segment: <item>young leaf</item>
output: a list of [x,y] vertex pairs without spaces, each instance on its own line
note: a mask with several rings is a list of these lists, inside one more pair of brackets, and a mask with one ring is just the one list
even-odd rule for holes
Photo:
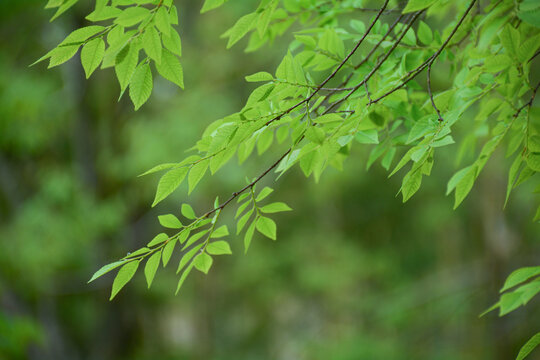
[[406,6],[402,12],[405,13],[403,14],[417,11],[422,10],[433,5],[435,3],[439,1],[440,0],[409,0],[409,1]]
[[200,12],[203,13],[219,7],[227,1],[229,0],[205,0],[205,1],[202,8]]
[[256,223],[254,222],[253,221],[246,231],[244,238],[244,243],[245,253],[247,253],[249,247],[253,237],[255,229]]
[[179,280],[175,294],[176,295],[179,291],[185,280],[189,274],[194,265],[192,262],[186,269],[181,276]]
[[503,292],[513,287],[526,281],[535,276],[540,275],[540,266],[533,267],[524,267],[516,270],[510,274],[506,280],[504,285],[499,292]]
[[181,184],[188,172],[188,167],[179,167],[181,168],[176,168],[169,171],[162,176],[158,184],[156,193],[155,198],[153,202],[152,207],[164,199],[170,194]]
[[231,29],[227,31],[229,38],[227,45],[227,49],[231,48],[234,44],[243,38],[254,26],[256,24],[255,21],[257,18],[257,13],[250,13],[240,18]]
[[267,217],[259,216],[256,222],[256,229],[262,234],[273,240],[276,240],[276,226],[275,222],[271,219]]
[[193,209],[189,204],[185,203],[181,205],[181,212],[183,216],[189,219],[195,219],[196,217],[195,213]]
[[264,206],[260,208],[260,211],[266,213],[274,213],[287,211],[291,211],[292,209],[286,204],[282,202],[276,202]]
[[169,239],[168,235],[164,233],[161,233],[157,235],[148,243],[147,247],[152,247],[154,246],[162,243]]
[[129,87],[130,89],[130,97],[134,105],[135,110],[137,110],[147,101],[150,96],[153,86],[151,69],[148,63],[143,63],[138,66],[133,75],[131,79]]
[[161,39],[156,29],[152,26],[148,26],[144,32],[142,36],[142,46],[148,56],[156,62],[156,64],[161,64],[162,52]]
[[121,260],[106,265],[102,267],[97,271],[96,271],[88,282],[89,283],[109,272],[114,269],[124,264],[128,260]]
[[[162,258],[163,266],[165,267],[168,263],[171,257],[174,250],[175,245],[178,240],[177,238],[173,238],[164,246],[163,251]],[[187,232],[185,229],[183,233]]]
[[527,341],[520,350],[516,359],[517,360],[522,360],[526,358],[540,343],[540,332],[536,334],[533,337]]
[[213,238],[219,238],[230,235],[228,230],[227,225],[223,225],[213,231],[210,237]]
[[154,253],[147,261],[144,271],[145,277],[147,282],[148,288],[150,288],[157,270],[158,269],[161,258],[161,251]]
[[256,73],[245,77],[245,78],[247,82],[264,82],[271,81],[274,79],[273,77],[270,73],[266,72],[258,72]]
[[156,12],[155,17],[155,21],[156,25],[160,32],[164,34],[165,36],[169,36],[171,28],[170,22],[169,19],[169,15],[165,7],[161,6]]
[[455,198],[454,209],[458,207],[459,205],[464,199],[473,187],[474,182],[476,178],[476,167],[471,167],[464,175],[462,179],[457,183],[455,193]]
[[164,34],[163,34],[162,38],[163,44],[167,50],[168,50],[174,54],[180,56],[182,55],[182,50],[181,39],[178,33],[173,29],[171,29],[171,31],[169,35],[168,36]]
[[149,170],[148,170],[137,176],[139,177],[154,173],[160,171],[174,167],[178,165],[178,163],[166,163],[162,164],[155,166]]
[[419,23],[418,30],[417,34],[419,39],[422,43],[426,45],[430,45],[433,40],[433,36],[432,32],[430,28],[425,22],[421,21]]
[[211,266],[212,266],[213,260],[211,256],[204,252],[198,255],[194,258],[193,263],[196,269],[206,274],[207,274]]
[[178,229],[182,227],[183,226],[179,219],[174,215],[172,214],[165,214],[167,215],[162,215],[158,216],[159,221],[162,226],[167,228]]
[[273,192],[273,189],[269,187],[264,187],[262,191],[257,195],[256,200],[256,202],[262,201],[264,199]]
[[161,76],[170,81],[174,83],[183,89],[184,88],[183,69],[181,64],[179,60],[173,53],[166,49],[164,49],[160,63],[156,63],[156,68]]
[[194,247],[184,254],[180,260],[179,265],[177,269],[177,275],[184,267],[197,253],[201,248],[204,244],[200,244]]
[[129,84],[134,73],[137,67],[138,62],[139,58],[139,48],[132,43],[122,49],[118,54],[116,58],[115,68],[115,72],[119,82],[121,89],[121,93],[122,95]]
[[114,23],[127,27],[133,26],[139,23],[151,15],[150,11],[146,8],[137,6],[133,6],[125,9],[122,12],[115,20]]
[[229,242],[223,241],[218,241],[210,243],[207,247],[206,250],[209,254],[214,255],[232,254],[232,252],[228,243]]
[[[68,46],[60,46],[54,49],[46,55],[49,59],[49,64],[48,69],[53,67],[64,63],[72,58],[76,53],[81,45],[70,45]],[[46,58],[44,56],[41,60]]]
[[110,299],[108,300],[112,300],[125,285],[129,282],[136,272],[138,268],[140,261],[131,261],[121,267],[116,276],[113,282]]
[[403,179],[402,189],[401,189],[403,197],[403,202],[405,202],[417,192],[421,185],[422,178],[422,174],[419,168],[418,170],[407,173]]
[[93,72],[100,64],[103,58],[104,53],[105,49],[105,43],[101,38],[97,38],[90,41],[84,45],[81,51],[81,62],[83,66],[87,80]]
[[189,184],[188,194],[190,194],[204,175],[207,169],[209,164],[208,160],[203,160],[194,165],[191,169],[188,176],[188,186]]

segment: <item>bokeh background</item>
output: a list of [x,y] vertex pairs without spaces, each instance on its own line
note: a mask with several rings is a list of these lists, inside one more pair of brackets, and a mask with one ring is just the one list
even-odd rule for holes
[[[52,13],[43,9],[43,0],[0,0],[0,359],[21,359],[141,359],[437,359],[512,359],[525,341],[540,328],[540,299],[500,319],[494,312],[480,319],[478,315],[497,300],[498,289],[508,274],[516,267],[539,264],[540,225],[531,222],[535,201],[526,185],[514,192],[506,210],[502,210],[509,162],[500,151],[489,163],[467,201],[456,211],[452,211],[453,199],[444,195],[446,182],[455,169],[455,146],[439,153],[433,175],[425,180],[420,192],[404,205],[396,195],[401,181],[399,175],[389,179],[379,164],[366,171],[368,149],[354,149],[344,171],[329,170],[316,185],[296,169],[279,179],[273,199],[287,202],[296,211],[278,215],[278,242],[256,236],[247,255],[243,255],[242,238],[230,237],[234,255],[218,258],[209,274],[192,273],[177,297],[174,293],[177,279],[172,265],[159,271],[150,292],[140,272],[113,302],[108,302],[112,274],[88,285],[87,280],[97,268],[143,245],[160,230],[156,215],[178,211],[181,203],[188,200],[199,212],[209,208],[217,194],[224,198],[244,183],[244,176],[254,176],[278,154],[277,150],[241,167],[232,162],[214,177],[206,179],[190,197],[184,187],[155,209],[150,208],[158,176],[135,177],[155,164],[180,160],[210,122],[239,109],[254,85],[244,82],[243,76],[262,70],[273,71],[291,38],[291,34],[256,53],[244,53],[240,45],[226,52],[226,42],[218,37],[240,16],[256,6],[255,2],[233,1],[221,9],[200,16],[201,1],[179,1],[186,92],[156,77],[151,101],[136,113],[126,97],[118,102],[119,87],[111,70],[98,71],[86,82],[78,56],[61,67],[47,70],[45,64],[27,67],[84,22],[92,1],[83,1],[58,20],[49,24]],[[450,79],[435,74],[434,88],[450,87]],[[467,121],[461,121],[456,131],[467,132]],[[367,20],[370,14],[357,14]]]

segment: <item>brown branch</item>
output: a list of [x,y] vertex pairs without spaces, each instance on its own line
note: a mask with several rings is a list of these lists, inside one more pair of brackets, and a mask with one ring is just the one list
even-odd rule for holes
[[370,25],[367,30],[363,37],[359,40],[355,46],[332,73],[319,85],[315,89],[313,93],[308,97],[292,106],[280,115],[270,120],[263,125],[266,126],[288,114],[295,109],[301,105],[309,101],[329,82],[341,69],[354,54],[358,49],[373,27],[382,14],[390,0],[386,0],[382,7],[375,18]]
[[537,92],[540,87],[540,81],[536,86],[536,87],[532,89],[532,94],[528,102],[523,105],[519,108],[517,109],[516,113],[514,113],[513,117],[516,118],[518,117],[521,112],[522,111],[527,107],[531,107],[534,100],[536,96]]
[[423,70],[430,64],[432,64],[435,60],[441,53],[448,44],[459,28],[474,5],[477,0],[472,0],[470,4],[448,37],[438,50],[422,64],[405,75],[405,80],[401,84],[390,90],[385,93],[373,101],[372,103],[376,103],[404,86],[413,79]]
[[[331,104],[329,108],[324,112],[324,114],[328,113],[334,108],[346,100],[363,85],[369,80],[388,58],[399,44],[407,32],[414,22],[423,11],[419,11],[414,14],[410,22],[407,27],[398,38],[394,44],[384,56],[363,80],[358,84],[343,98]],[[372,101],[373,103],[377,101]]]

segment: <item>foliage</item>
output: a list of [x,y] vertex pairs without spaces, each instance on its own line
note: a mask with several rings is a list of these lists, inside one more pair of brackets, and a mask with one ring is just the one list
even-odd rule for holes
[[[540,47],[540,5],[532,0],[517,3],[509,0],[493,1],[486,5],[477,1],[411,0],[406,4],[387,0],[376,9],[363,8],[363,1],[263,0],[254,11],[243,16],[224,34],[228,49],[249,35],[246,51],[254,51],[282,36],[295,24],[294,38],[275,72],[261,71],[246,77],[247,82],[263,83],[253,90],[242,110],[209,124],[189,156],[182,161],[158,165],[142,175],[162,172],[152,206],[162,202],[186,180],[191,193],[207,173],[214,175],[236,155],[241,164],[257,149],[257,154],[282,152],[273,163],[222,202],[216,196],[213,207],[199,215],[185,202],[181,208],[182,220],[171,214],[159,216],[159,223],[165,228],[174,230],[174,234],[161,233],[142,248],[99,270],[90,281],[118,268],[111,295],[111,299],[130,281],[142,261],[149,288],[160,264],[167,265],[177,245],[182,255],[177,270],[178,277],[177,293],[193,268],[207,274],[213,263],[213,256],[231,253],[228,243],[221,239],[229,235],[228,227],[217,224],[224,209],[237,202],[237,235],[243,234],[246,253],[256,232],[273,240],[277,237],[277,224],[268,214],[291,210],[284,202],[263,203],[273,190],[267,186],[258,191],[257,184],[273,171],[279,177],[297,165],[306,176],[318,181],[328,167],[342,169],[354,143],[371,147],[367,168],[378,162],[393,175],[407,167],[399,192],[406,203],[420,188],[424,177],[431,174],[436,155],[441,149],[459,143],[455,161],[459,164],[481,144],[476,159],[457,171],[448,181],[447,194],[454,192],[454,209],[463,202],[496,149],[502,146],[513,161],[508,173],[507,202],[513,189],[527,181],[535,183],[537,193],[540,167],[540,113],[533,103],[540,84],[533,81],[531,67]],[[173,26],[178,23],[176,7],[169,1],[96,1],[96,8],[86,19],[99,23],[106,21],[108,25],[91,25],[76,30],[38,61],[49,59],[49,67],[65,63],[81,48],[81,63],[88,78],[98,67],[114,67],[123,94],[127,87],[136,110],[150,98],[153,85],[152,64],[161,76],[183,88],[181,40]],[[496,306],[503,315],[528,302],[540,289],[535,280],[502,295]],[[453,87],[435,92],[430,80],[440,72],[453,78]],[[75,4],[76,0],[50,0],[47,7],[57,8],[54,19]],[[504,291],[538,274],[522,277],[531,267],[510,276]],[[355,11],[373,11],[375,16],[367,23],[350,18]],[[217,8],[226,1],[206,0],[201,13]],[[460,140],[456,135],[456,127],[467,128],[467,135]],[[454,16],[441,27],[438,20]],[[539,205],[533,221],[540,221]],[[536,345],[534,336],[525,348]],[[140,62],[141,49],[145,54]]]

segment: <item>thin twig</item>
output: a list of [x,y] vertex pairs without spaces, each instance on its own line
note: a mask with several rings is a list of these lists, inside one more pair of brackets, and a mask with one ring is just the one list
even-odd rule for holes
[[309,101],[336,75],[347,62],[354,54],[358,49],[384,11],[389,1],[390,0],[386,0],[382,7],[368,28],[366,32],[363,37],[359,40],[355,46],[332,73],[318,86],[310,96],[303,100],[297,103],[288,109],[280,115],[270,120],[263,125],[266,126],[275,121],[286,115],[304,103]]
[[431,85],[431,67],[432,63],[429,63],[429,64],[427,68],[427,88],[431,103],[433,107],[437,113],[439,122],[443,122],[444,121],[439,110],[434,101],[433,92],[432,94]]
[[405,75],[405,80],[401,84],[390,90],[385,93],[373,101],[374,104],[406,85],[410,81],[415,78],[418,74],[437,58],[448,44],[459,28],[476,2],[476,0],[472,0],[470,4],[448,37],[438,50],[422,64]]

